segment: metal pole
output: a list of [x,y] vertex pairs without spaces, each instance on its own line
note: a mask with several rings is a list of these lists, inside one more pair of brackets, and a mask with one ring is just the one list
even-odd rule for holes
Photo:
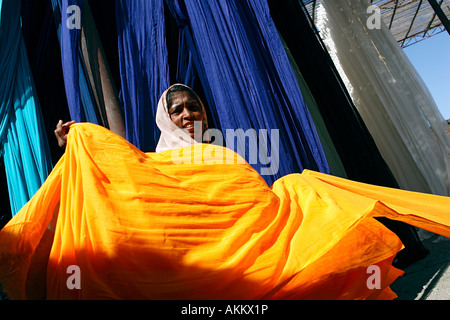
[[450,36],[450,23],[445,14],[442,10],[440,6],[436,1],[437,0],[428,0],[428,1],[434,10],[436,14],[439,18],[445,28],[449,34]]

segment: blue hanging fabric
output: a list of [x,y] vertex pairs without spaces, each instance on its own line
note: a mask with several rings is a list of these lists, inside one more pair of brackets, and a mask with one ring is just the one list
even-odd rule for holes
[[[252,129],[259,131],[267,129],[268,131],[279,130],[279,167],[277,171],[264,177],[268,184],[287,174],[301,171],[306,168],[329,174],[329,168],[311,117],[303,99],[293,70],[269,13],[267,2],[254,0],[240,1],[223,0],[211,2],[192,0],[167,0],[167,4],[181,29],[180,35],[184,36],[190,52],[185,54],[192,54],[195,65],[208,101],[209,108],[214,110],[222,131],[239,128],[246,132]],[[245,159],[249,160],[252,155],[246,145],[245,136],[237,137],[237,146],[245,146]],[[269,153],[272,145],[277,145],[268,132],[266,144]],[[259,163],[251,163],[254,168],[260,171],[266,164]]]
[[166,32],[164,14],[164,0],[116,0],[116,14],[121,80],[121,98],[123,103],[127,135],[127,140],[143,151],[154,151],[159,137],[159,133],[154,120],[158,101],[161,95],[170,86],[168,63],[168,56],[166,42]]
[[[177,83],[184,83],[192,88],[197,92],[201,90],[204,94],[208,103],[208,107],[209,117],[208,116],[209,127],[215,128],[223,132],[219,116],[217,113],[217,109],[214,104],[214,98],[207,82],[207,78],[205,72],[201,69],[196,69],[200,64],[200,56],[195,45],[195,42],[192,36],[192,32],[186,27],[187,19],[186,17],[182,17],[180,21],[179,16],[177,22],[181,27],[179,34],[179,42],[177,68]],[[196,87],[196,76],[200,74],[199,79],[203,87],[201,88]]]
[[178,55],[177,68],[176,73],[177,83],[182,83],[194,89],[195,83],[195,67],[194,63],[193,56],[188,46],[188,42],[186,39],[190,36],[186,33],[187,29],[185,28],[180,31],[179,40]]
[[83,5],[83,0],[52,0],[54,15],[61,47],[61,53],[63,70],[66,92],[71,119],[80,122],[90,122],[95,124],[99,124],[98,117],[91,88],[89,83],[81,50],[80,40],[81,34],[81,17]]
[[[177,81],[193,86],[195,73],[199,77],[211,115],[210,124],[221,130],[226,139],[228,129],[234,134],[238,128],[245,134],[238,135],[233,142],[237,147],[227,146],[241,153],[261,174],[267,166],[268,157],[276,162],[274,171],[263,176],[269,184],[282,176],[295,172],[301,172],[304,168],[329,173],[328,165],[311,117],[302,97],[295,74],[269,14],[267,4],[254,1],[236,3],[224,0],[214,2],[166,0],[167,5],[180,28],[177,74]],[[143,151],[154,151],[160,133],[153,122],[159,96],[170,84],[166,36],[166,24],[163,0],[150,1],[117,0],[116,5],[116,18],[119,41],[119,56],[122,88],[121,92],[127,129],[127,139]],[[259,150],[255,153],[246,142],[251,130],[257,134]],[[250,161],[262,154],[267,157],[263,161]],[[269,155],[279,154],[279,159]],[[272,154],[272,146],[277,147]],[[276,130],[279,136],[272,135]]]
[[14,0],[0,0],[0,41],[1,45],[0,56],[0,151],[4,160],[11,205],[12,215],[16,214],[22,207],[35,193],[46,179],[52,168],[47,137],[35,88],[21,31],[20,12],[22,2]]

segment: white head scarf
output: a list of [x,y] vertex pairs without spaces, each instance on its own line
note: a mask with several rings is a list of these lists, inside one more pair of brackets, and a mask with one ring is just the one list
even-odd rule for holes
[[[156,150],[157,153],[172,149],[184,147],[197,143],[199,143],[190,136],[190,135],[173,123],[170,117],[167,104],[167,94],[170,89],[175,86],[182,86],[192,90],[192,89],[185,85],[181,84],[174,84],[167,89],[162,95],[158,103],[156,117],[156,123],[161,132],[161,134]],[[206,111],[202,102],[197,98],[202,108],[203,114],[203,118],[207,128],[207,118]]]

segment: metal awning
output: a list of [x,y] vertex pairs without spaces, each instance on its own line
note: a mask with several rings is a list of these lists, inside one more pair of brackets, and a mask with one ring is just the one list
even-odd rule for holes
[[[450,0],[370,0],[370,4],[378,6],[381,10],[381,16],[386,25],[388,26],[396,40],[398,41],[401,47],[406,47],[447,30],[450,34],[448,23],[450,19]],[[315,12],[317,7],[320,3],[320,0],[301,0],[304,4],[314,22],[316,18]],[[441,11],[439,13],[439,6]]]

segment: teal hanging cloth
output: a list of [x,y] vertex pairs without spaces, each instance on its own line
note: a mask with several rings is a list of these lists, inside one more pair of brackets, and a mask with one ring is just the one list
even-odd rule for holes
[[47,137],[27,54],[21,31],[20,13],[21,9],[21,1],[13,0],[0,0],[0,41],[1,45],[0,52],[0,153],[4,160],[10,199],[13,217],[35,193],[46,179],[52,168]]

